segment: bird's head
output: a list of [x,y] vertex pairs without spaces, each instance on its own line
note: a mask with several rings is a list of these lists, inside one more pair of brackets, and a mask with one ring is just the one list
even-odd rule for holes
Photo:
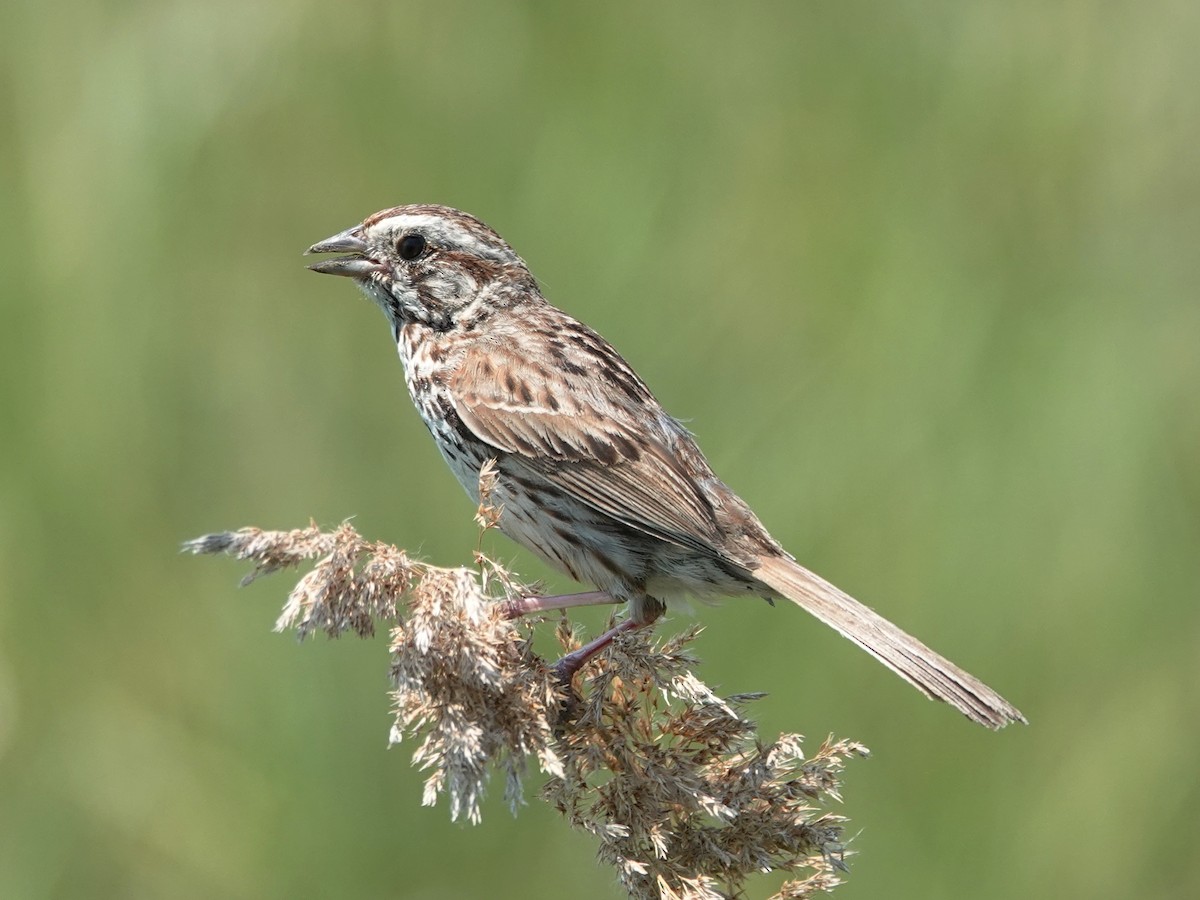
[[395,330],[410,322],[419,322],[442,331],[478,319],[479,305],[512,305],[524,295],[536,294],[536,287],[523,261],[497,233],[475,217],[455,209],[434,205],[405,205],[375,213],[359,224],[311,246],[306,253],[336,253],[341,255],[311,264],[308,268],[319,273],[350,277],[387,314]]

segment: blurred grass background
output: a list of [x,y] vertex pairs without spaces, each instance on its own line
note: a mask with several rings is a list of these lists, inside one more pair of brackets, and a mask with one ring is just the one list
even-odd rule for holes
[[[405,747],[388,752],[385,642],[297,645],[269,630],[289,582],[277,578],[237,592],[238,566],[176,555],[180,540],[225,527],[328,525],[354,514],[357,528],[447,564],[467,560],[476,538],[470,509],[411,409],[382,317],[346,285],[306,273],[300,251],[378,208],[415,200],[459,205],[492,223],[526,258],[552,298],[611,338],[675,414],[689,419],[715,467],[799,557],[1003,691],[1034,724],[990,735],[932,703],[795,610],[741,602],[703,610],[702,677],[726,692],[770,690],[755,710],[764,731],[855,737],[876,753],[847,771],[844,805],[859,854],[841,898],[1197,897],[1200,709],[1200,324],[1199,7],[1195,3],[595,4],[58,3],[9,2],[0,39],[0,305],[0,896],[7,898],[618,897],[590,844],[535,801],[514,822],[495,796],[481,828],[450,826],[445,806],[424,811]],[[545,575],[525,553],[496,542],[528,577]]]

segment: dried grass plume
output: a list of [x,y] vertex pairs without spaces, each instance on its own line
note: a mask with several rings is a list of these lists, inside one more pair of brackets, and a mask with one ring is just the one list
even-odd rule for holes
[[[803,898],[835,887],[844,868],[844,819],[824,809],[836,800],[844,760],[867,752],[854,742],[826,740],[809,758],[802,754],[800,736],[789,734],[764,744],[742,709],[761,694],[719,698],[693,674],[688,648],[699,628],[656,643],[645,632],[623,636],[584,668],[576,682],[579,693],[567,698],[546,662],[532,651],[533,619],[508,619],[502,602],[529,594],[515,577],[477,550],[474,568],[443,568],[423,563],[390,545],[365,540],[347,523],[333,530],[264,531],[254,528],[205,536],[183,545],[195,554],[225,553],[254,563],[244,582],[316,559],[290,592],[275,629],[294,629],[301,639],[315,632],[371,636],[378,625],[389,628],[394,714],[391,742],[414,741],[413,761],[428,773],[422,803],[430,806],[445,794],[452,818],[480,822],[482,800],[491,772],[503,774],[505,796],[514,813],[524,799],[523,781],[531,762],[547,779],[540,793],[572,825],[597,839],[599,858],[612,866],[630,897],[690,900],[742,897],[746,878],[757,872],[784,871],[794,875],[773,898]],[[556,632],[565,651],[580,643],[562,617]],[[484,502],[477,517],[484,529],[495,524],[495,512]]]

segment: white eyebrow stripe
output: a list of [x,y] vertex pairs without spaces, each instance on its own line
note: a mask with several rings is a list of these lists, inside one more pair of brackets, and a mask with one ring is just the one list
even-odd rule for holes
[[440,216],[423,214],[400,214],[384,218],[370,226],[370,231],[422,231],[435,245],[439,242],[467,250],[482,258],[504,260],[508,255],[502,247],[482,241],[470,231],[455,221]]

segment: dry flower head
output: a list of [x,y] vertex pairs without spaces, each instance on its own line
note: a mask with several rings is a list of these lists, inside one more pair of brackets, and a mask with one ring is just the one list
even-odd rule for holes
[[[657,643],[645,632],[624,635],[580,672],[579,695],[569,698],[532,646],[533,619],[508,619],[502,602],[528,593],[514,576],[477,549],[476,568],[442,568],[419,561],[388,544],[364,540],[348,523],[326,533],[315,525],[291,531],[242,530],[205,536],[184,545],[192,553],[225,553],[255,564],[245,581],[316,559],[288,596],[275,630],[294,629],[301,639],[318,630],[333,638],[349,631],[366,638],[378,624],[389,627],[394,713],[391,742],[416,741],[413,762],[428,772],[422,802],[431,806],[445,793],[452,817],[479,823],[485,787],[493,770],[504,774],[504,795],[513,812],[524,801],[523,780],[530,759],[548,779],[540,792],[570,823],[598,840],[598,858],[612,865],[630,897],[690,900],[741,897],[747,877],[757,872],[784,871],[802,876],[785,882],[773,898],[801,898],[834,888],[844,867],[844,819],[823,809],[837,794],[844,760],[867,752],[854,742],[828,740],[806,759],[798,735],[786,734],[764,745],[741,709],[761,694],[719,698],[692,673],[695,660],[685,651],[700,630],[695,627]],[[494,526],[500,512],[487,503],[496,473],[484,467],[477,520],[483,530]],[[562,617],[556,634],[565,650],[580,644]]]

